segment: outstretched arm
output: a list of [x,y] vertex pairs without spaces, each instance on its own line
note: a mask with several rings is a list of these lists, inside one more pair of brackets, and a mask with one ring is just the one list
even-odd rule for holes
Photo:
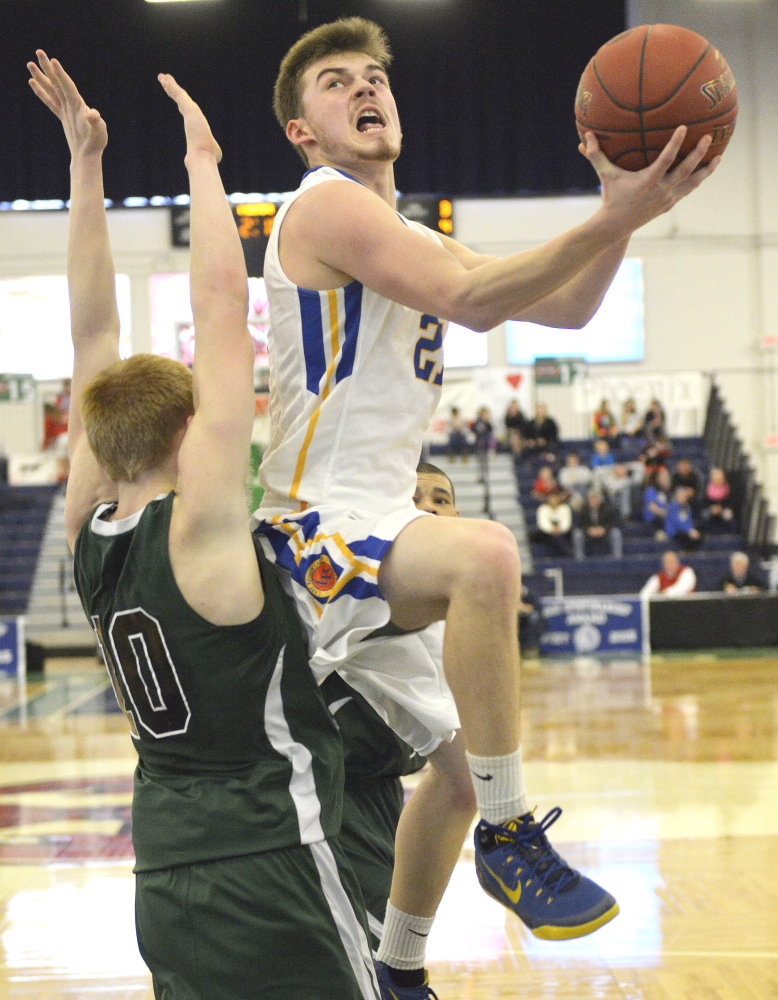
[[698,167],[712,141],[707,135],[679,165],[674,164],[687,130],[681,126],[653,164],[633,174],[610,164],[599,149],[594,134],[586,134],[586,154],[601,177],[603,198],[601,207],[590,219],[540,246],[500,259],[488,259],[471,267],[449,249],[438,246],[400,222],[390,206],[364,185],[319,184],[292,205],[283,224],[287,237],[283,265],[288,275],[301,285],[311,273],[314,288],[332,287],[326,281],[354,278],[381,295],[419,311],[432,313],[481,331],[514,317],[540,319],[543,300],[556,296],[558,303],[563,303],[568,285],[581,294],[573,281],[590,268],[583,281],[596,279],[596,292],[589,303],[591,313],[596,309],[622,256],[631,232],[668,210],[698,186],[718,166],[718,157],[705,167]]
[[196,337],[194,369],[195,413],[179,453],[179,479],[177,490],[184,514],[180,521],[181,530],[203,554],[229,543],[235,537],[248,543],[255,564],[248,527],[245,480],[254,414],[253,343],[247,327],[248,291],[246,267],[238,232],[217,167],[222,154],[199,107],[169,74],[158,77],[167,94],[175,101],[184,120],[187,143],[186,164],[190,182],[191,297]]
[[119,360],[119,320],[115,294],[114,272],[105,213],[101,156],[107,143],[107,129],[98,111],[88,108],[71,79],[56,59],[49,59],[43,50],[37,50],[39,65],[28,63],[31,89],[61,121],[71,154],[71,194],[67,262],[74,358],[68,437],[71,464],[66,503],[66,531],[71,549],[81,524],[97,501],[115,499],[115,488],[95,460],[84,434],[80,413],[80,398],[86,384],[105,367]]

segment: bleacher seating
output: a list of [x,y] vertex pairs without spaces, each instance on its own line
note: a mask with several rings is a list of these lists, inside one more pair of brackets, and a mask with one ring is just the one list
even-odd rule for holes
[[44,486],[14,487],[3,485],[0,489],[0,615],[22,615],[27,607],[39,552],[53,499],[58,486]]
[[[636,489],[633,506],[633,518],[622,525],[623,539],[623,557],[617,560],[609,556],[587,556],[582,563],[569,558],[552,557],[542,544],[532,544],[533,572],[526,582],[539,597],[553,592],[553,580],[543,572],[549,569],[562,569],[565,595],[616,594],[636,593],[659,566],[660,555],[670,546],[667,541],[655,539],[652,532],[641,520],[641,493]],[[696,553],[682,555],[683,562],[693,567],[698,578],[697,591],[716,590],[720,579],[728,570],[730,553],[746,546],[740,534],[720,534],[708,533]],[[672,440],[673,452],[669,465],[672,470],[679,458],[688,458],[706,482],[710,466],[703,442],[698,438],[677,438]],[[527,525],[531,527],[535,524],[535,512],[540,504],[529,495],[537,472],[537,464],[526,461],[518,469],[519,499],[523,508]],[[560,461],[569,450],[578,451],[582,464],[588,464],[592,449],[592,440],[564,441],[561,446]],[[635,460],[635,449],[617,450],[613,452],[617,462]]]

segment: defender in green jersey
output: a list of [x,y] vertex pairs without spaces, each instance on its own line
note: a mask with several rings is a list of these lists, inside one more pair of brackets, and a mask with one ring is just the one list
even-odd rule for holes
[[[377,951],[383,936],[383,924],[394,873],[395,836],[404,801],[404,792],[401,778],[419,771],[427,761],[400,739],[361,695],[335,672],[322,683],[321,688],[330,710],[339,726],[343,742],[345,775],[342,825],[339,840],[358,880],[365,903],[373,947]],[[436,466],[423,461],[417,468],[417,487],[413,499],[417,508],[438,516],[457,517],[454,488],[446,474]],[[445,797],[447,809],[455,803],[466,827],[475,814],[475,795],[459,787],[455,793]],[[418,937],[409,941],[413,953],[417,952],[420,941]],[[445,769],[438,777],[439,781],[451,780]],[[403,941],[394,945],[401,955]],[[430,766],[435,767],[434,757]]]
[[221,153],[199,108],[169,75],[159,80],[184,117],[191,193],[191,291],[198,350],[193,375],[180,363],[143,354],[121,362],[113,271],[103,199],[101,159],[108,135],[98,112],[88,108],[60,64],[38,51],[39,65],[29,64],[33,90],[62,122],[72,156],[68,270],[75,356],[69,439],[71,470],[66,499],[66,533],[75,557],[79,595],[98,636],[120,704],[127,714],[138,755],[133,808],[133,837],[137,856],[136,919],[140,949],[151,970],[156,998],[169,1000],[377,1000],[379,995],[358,888],[337,841],[343,776],[340,737],[308,668],[301,626],[270,565],[258,554],[248,525],[244,484],[254,410],[252,342],[247,329],[247,279],[241,246],[217,169]]

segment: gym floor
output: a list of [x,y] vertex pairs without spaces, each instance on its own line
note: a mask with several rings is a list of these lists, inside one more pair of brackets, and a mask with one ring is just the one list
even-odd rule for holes
[[[430,981],[442,1000],[496,1000],[500,998],[552,998],[556,1000],[772,1000],[778,997],[778,652],[765,650],[655,656],[649,661],[527,661],[524,667],[523,743],[527,784],[539,818],[557,804],[565,811],[549,834],[568,860],[612,890],[622,909],[615,921],[589,937],[561,944],[537,940],[478,888],[467,843],[429,940]],[[19,688],[14,680],[0,681],[0,1000],[152,1000],[151,985],[134,941],[132,856],[128,825],[135,751],[102,667],[90,660],[48,660],[45,677]]]

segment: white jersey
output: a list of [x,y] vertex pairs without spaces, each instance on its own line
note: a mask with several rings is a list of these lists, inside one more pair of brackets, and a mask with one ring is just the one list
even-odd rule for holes
[[[267,491],[262,507],[279,509],[318,504],[387,514],[409,503],[414,493],[423,435],[439,402],[443,373],[442,347],[446,324],[433,315],[419,313],[379,295],[355,280],[341,288],[319,291],[297,287],[283,272],[279,258],[279,235],[290,204],[314,185],[325,182],[360,183],[332,166],[307,171],[299,188],[279,211],[267,248],[264,271],[270,307],[269,337],[271,440],[260,469],[260,481]],[[405,223],[436,241],[433,231],[403,218]]]

